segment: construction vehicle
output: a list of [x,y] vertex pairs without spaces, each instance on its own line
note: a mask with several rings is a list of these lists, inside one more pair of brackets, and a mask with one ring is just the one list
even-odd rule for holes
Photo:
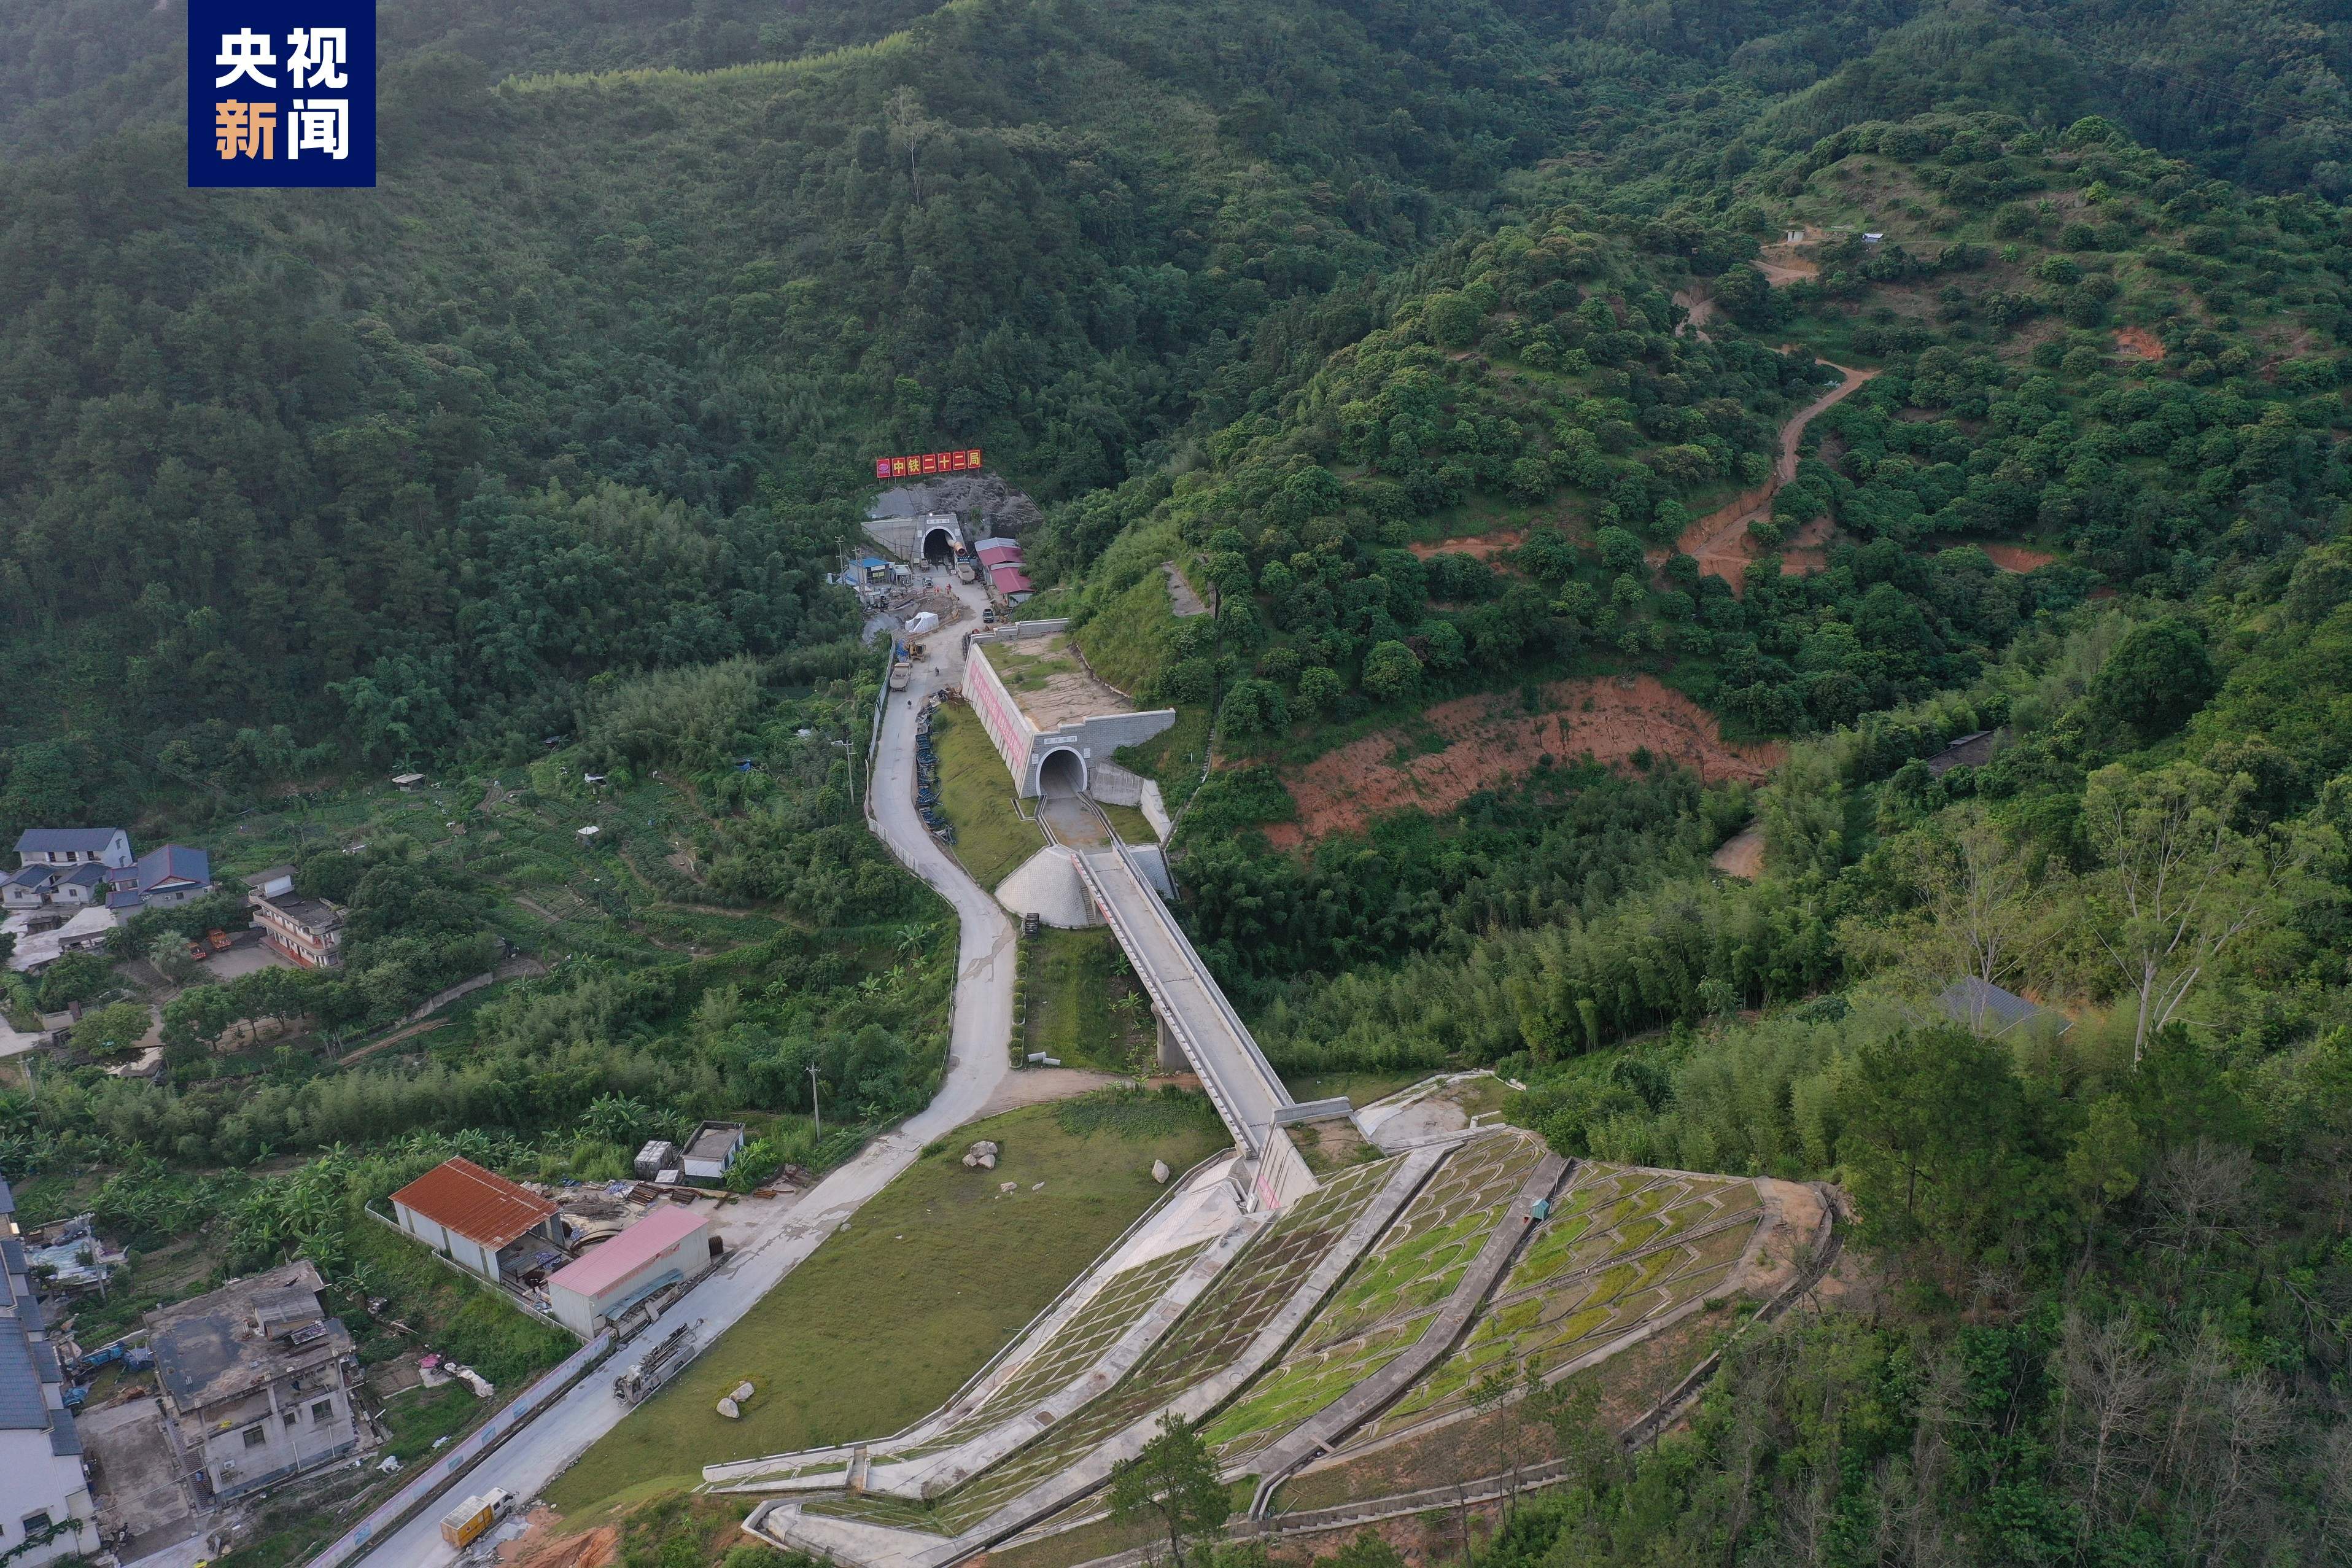
[[633,1405],[649,1396],[694,1358],[701,1319],[677,1327],[614,1379],[613,1391],[615,1397]]
[[511,1509],[510,1495],[501,1489],[493,1489],[487,1492],[468,1497],[450,1510],[440,1521],[440,1534],[449,1546],[461,1551],[475,1542]]
[[206,941],[215,952],[226,951],[231,944],[231,939],[225,930],[215,928],[206,932]]
[[905,643],[906,655],[909,662],[921,662],[927,659],[927,645],[923,640],[910,639]]
[[202,942],[191,942],[188,952],[191,959],[200,962],[208,960],[212,955],[211,950]]
[[977,565],[974,561],[967,559],[958,562],[956,570],[959,580],[969,584],[977,584],[979,581]]
[[903,658],[893,662],[888,679],[888,688],[893,690],[903,690],[908,687],[911,673],[911,664]]

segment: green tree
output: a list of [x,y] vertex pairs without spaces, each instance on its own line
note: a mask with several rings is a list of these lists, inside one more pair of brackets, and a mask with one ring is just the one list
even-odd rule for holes
[[1197,1430],[1172,1413],[1162,1416],[1158,1432],[1136,1457],[1119,1464],[1113,1473],[1110,1489],[1110,1514],[1120,1524],[1149,1522],[1165,1535],[1175,1568],[1184,1568],[1187,1547],[1211,1542],[1221,1537],[1231,1509],[1231,1496],[1218,1476],[1215,1461]]
[[2246,833],[2233,826],[2243,784],[2183,760],[2141,774],[2114,763],[2091,775],[2083,800],[2084,831],[2103,868],[2088,881],[2088,926],[2134,1005],[2134,1062],[2144,1057],[2150,1037],[2173,1019],[2192,992],[2211,979],[2216,965],[2281,921],[2301,886],[2309,847],[2284,832]]
[[2159,739],[2175,731],[2210,698],[2217,685],[2217,675],[2202,638],[2192,626],[2176,617],[2137,625],[2116,646],[2092,682],[2088,697],[2096,712],[2132,730],[2145,742]]
[[126,1055],[134,1050],[153,1026],[154,1020],[146,1005],[120,1001],[88,1012],[71,1028],[71,1041],[76,1048],[91,1057],[103,1058]]
[[1420,672],[1420,662],[1407,644],[1393,639],[1375,644],[1365,657],[1362,679],[1365,691],[1383,700],[1401,699],[1410,694],[1417,683]]
[[1424,305],[1423,319],[1432,339],[1442,347],[1457,350],[1470,346],[1475,340],[1484,320],[1484,313],[1474,300],[1460,292],[1441,292],[1430,296]]

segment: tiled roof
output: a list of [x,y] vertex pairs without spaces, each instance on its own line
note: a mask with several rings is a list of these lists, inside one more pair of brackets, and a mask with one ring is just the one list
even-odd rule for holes
[[107,849],[120,827],[84,828],[36,828],[25,830],[16,843],[18,854],[68,852],[93,853]]
[[978,557],[981,562],[991,566],[1007,563],[1019,564],[1024,559],[1023,552],[1018,547],[1004,545],[985,548],[978,551]]
[[211,880],[208,853],[203,850],[168,843],[140,858],[135,864],[138,888],[150,892],[166,881],[182,880],[203,884]]
[[1004,593],[1027,592],[1034,591],[1034,584],[1017,566],[1002,565],[992,568],[991,574],[992,581],[998,590]]
[[557,1212],[557,1206],[462,1157],[452,1157],[393,1194],[392,1201],[487,1247],[499,1248],[529,1232]]

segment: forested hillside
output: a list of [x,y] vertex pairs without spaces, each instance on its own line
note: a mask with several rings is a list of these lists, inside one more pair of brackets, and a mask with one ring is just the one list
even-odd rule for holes
[[[1849,1259],[1811,1310],[1743,1340],[1690,1426],[1638,1456],[1599,1443],[1467,1555],[1482,1568],[1667,1563],[2288,1563],[2347,1556],[2351,886],[2352,24],[2328,0],[2038,0],[2021,5],[1779,0],[684,0],[645,5],[383,0],[383,182],[374,192],[189,192],[181,171],[178,8],[79,0],[0,13],[0,843],[26,826],[121,820],[206,844],[239,872],[278,858],[352,912],[347,968],[201,984],[186,942],[239,906],[214,900],[7,991],[14,1017],[97,1003],[96,1046],[0,1101],[0,1152],[32,1215],[89,1208],[145,1248],[222,1217],[195,1250],[223,1271],[305,1250],[364,1306],[382,1268],[356,1207],[450,1149],[553,1180],[614,1177],[638,1142],[720,1114],[757,1119],[761,1169],[835,1160],[933,1092],[946,1055],[953,930],[861,824],[858,767],[876,684],[851,595],[824,582],[869,496],[874,454],[970,445],[1044,510],[1028,560],[1094,669],[1181,722],[1124,760],[1167,792],[1183,920],[1277,1068],[1350,1087],[1488,1065],[1529,1085],[1509,1111],[1569,1155],[1838,1184],[1853,1203]],[[403,1026],[419,998],[500,961],[532,956],[428,1035]],[[140,1026],[157,973],[163,1078],[125,1079],[97,1059]],[[1962,979],[2012,995],[2025,1023],[1946,998]],[[441,782],[419,795],[366,782],[407,765]]]

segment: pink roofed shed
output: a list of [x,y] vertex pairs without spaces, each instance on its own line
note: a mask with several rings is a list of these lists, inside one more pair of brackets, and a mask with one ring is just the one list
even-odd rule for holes
[[713,1261],[708,1218],[684,1205],[664,1202],[616,1236],[583,1255],[548,1279],[546,1287],[550,1313],[583,1338],[590,1337],[641,1300],[669,1285],[691,1282],[709,1269]]

